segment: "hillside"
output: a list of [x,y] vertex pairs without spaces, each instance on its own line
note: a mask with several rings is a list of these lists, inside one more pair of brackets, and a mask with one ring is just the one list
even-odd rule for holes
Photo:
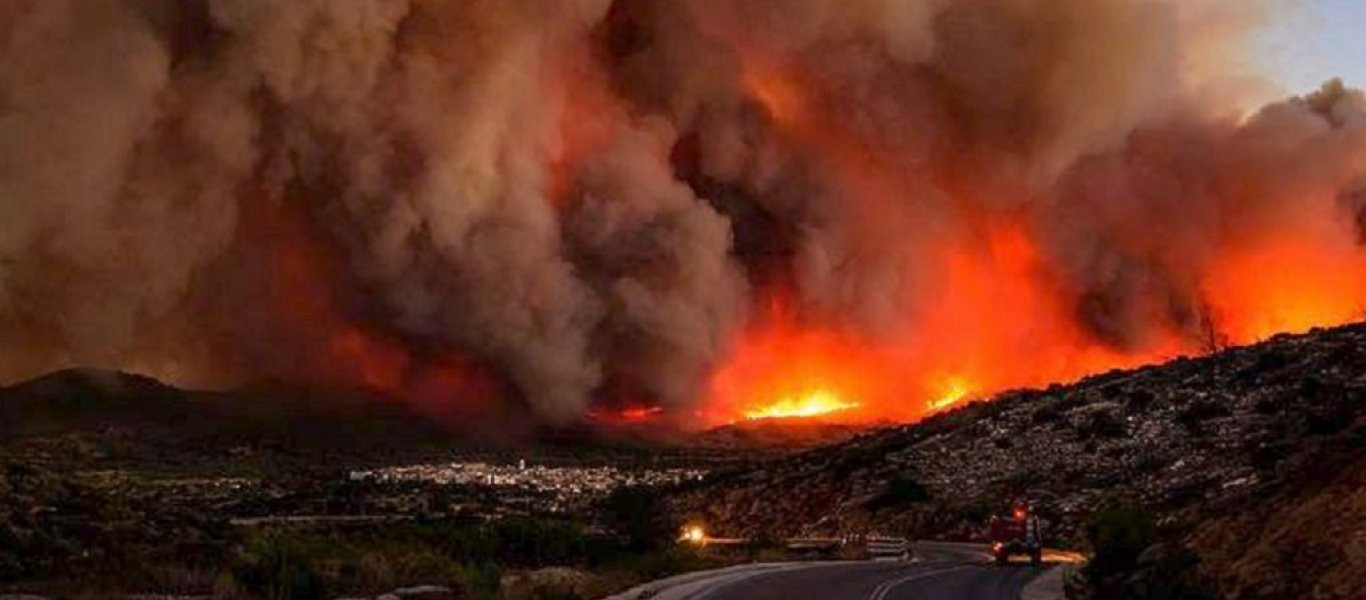
[[365,392],[309,388],[273,382],[260,382],[225,391],[182,390],[141,375],[94,369],[68,369],[0,389],[0,460],[35,461],[53,468],[153,468],[158,470],[221,473],[226,468],[285,470],[289,468],[336,468],[341,458],[373,462],[401,453],[449,444],[455,436],[439,423],[397,401]]
[[309,437],[315,435],[361,434],[370,429],[418,427],[413,433],[426,433],[428,428],[418,426],[430,420],[399,402],[365,391],[313,388],[270,381],[257,382],[225,391],[182,390],[142,375],[95,369],[69,369],[50,373],[0,390],[0,439],[50,435],[115,428],[159,430],[181,436],[224,435]]
[[1076,545],[1088,514],[1107,501],[1124,501],[1152,512],[1159,524],[1197,550],[1223,593],[1237,597],[1296,597],[1366,588],[1366,323],[1294,336],[1282,335],[1253,346],[1231,349],[1201,358],[1181,358],[1159,366],[1095,376],[1072,385],[1009,393],[913,425],[882,430],[839,444],[779,459],[755,468],[718,474],[703,486],[672,499],[679,517],[703,521],[720,535],[832,534],[874,530],[948,539],[971,539],[979,535],[986,516],[1015,494],[1028,493],[1048,516],[1056,543]]

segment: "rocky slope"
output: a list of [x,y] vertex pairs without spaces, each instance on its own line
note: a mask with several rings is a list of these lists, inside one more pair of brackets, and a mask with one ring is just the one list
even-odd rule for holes
[[1014,494],[1028,494],[1054,524],[1050,530],[1059,543],[1076,543],[1089,512],[1107,501],[1124,501],[1153,512],[1159,524],[1195,547],[1226,595],[1249,597],[1335,596],[1366,588],[1366,334],[1366,323],[1296,336],[1278,336],[1260,344],[1132,371],[1106,373],[1071,385],[1008,393],[910,426],[880,430],[844,443],[780,459],[755,468],[718,474],[702,486],[672,499],[680,517],[702,520],[721,535],[778,536],[796,534],[834,534],[875,530],[927,537],[970,539],[979,536],[985,517]]

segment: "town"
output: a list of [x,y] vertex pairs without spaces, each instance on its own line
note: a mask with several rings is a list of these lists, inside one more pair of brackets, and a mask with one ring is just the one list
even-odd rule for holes
[[397,466],[366,470],[351,471],[348,478],[353,482],[368,482],[382,484],[420,483],[429,485],[494,488],[500,492],[497,496],[509,504],[517,504],[519,500],[531,501],[535,499],[543,510],[554,513],[567,512],[581,508],[623,487],[650,487],[671,486],[690,481],[700,481],[707,471],[696,468],[631,468],[608,465],[585,466],[579,465],[554,466],[544,465],[529,465],[523,458],[516,463],[458,462]]

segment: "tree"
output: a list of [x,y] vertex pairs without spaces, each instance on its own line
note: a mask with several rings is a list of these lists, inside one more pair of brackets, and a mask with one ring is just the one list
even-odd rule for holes
[[1159,542],[1156,528],[1149,514],[1137,508],[1123,505],[1112,505],[1102,508],[1093,515],[1085,530],[1095,555],[1083,570],[1091,598],[1103,599],[1164,600],[1200,600],[1214,597],[1199,580],[1196,570],[1198,559],[1194,554],[1176,544]]
[[599,507],[604,523],[615,532],[627,538],[630,549],[636,551],[654,550],[671,543],[678,529],[678,525],[668,513],[658,495],[647,487],[621,487],[605,498]]

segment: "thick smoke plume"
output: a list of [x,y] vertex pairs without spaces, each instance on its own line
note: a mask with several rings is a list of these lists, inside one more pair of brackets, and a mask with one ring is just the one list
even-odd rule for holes
[[1246,1],[1110,0],[662,0],[2,0],[0,17],[0,376],[8,381],[76,363],[136,369],[185,384],[214,386],[261,378],[378,389],[454,419],[489,410],[524,412],[554,424],[624,407],[701,424],[738,418],[759,404],[838,395],[858,418],[914,418],[969,396],[1360,318],[1366,313],[1366,97],[1338,83],[1249,112],[1235,65],[1242,36],[1276,8]]

